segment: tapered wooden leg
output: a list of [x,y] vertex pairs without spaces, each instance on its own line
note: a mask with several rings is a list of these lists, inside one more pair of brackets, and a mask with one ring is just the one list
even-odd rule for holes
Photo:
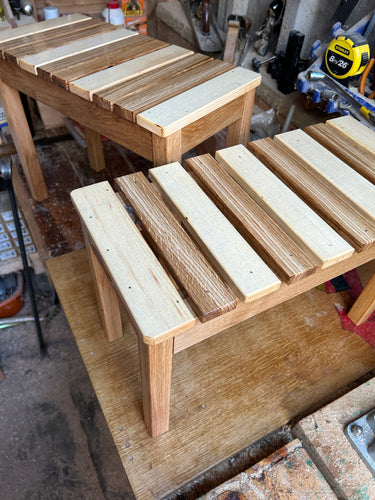
[[147,428],[152,437],[156,437],[168,431],[169,425],[171,385],[172,369],[173,347],[173,338],[155,345],[145,344],[142,339],[138,339],[138,343],[140,360],[142,381],[142,389],[144,420]]
[[153,154],[153,162],[154,166],[158,166],[166,164],[173,162],[181,162],[182,152],[181,131],[179,131],[167,137],[161,137],[157,135],[153,134],[152,138]]
[[106,336],[109,341],[112,341],[122,337],[123,333],[120,305],[117,295],[106,273],[101,264],[98,260],[90,244],[88,243],[86,237],[86,245],[89,253],[91,265],[95,279],[95,283],[99,308],[100,313]]
[[359,325],[366,321],[371,315],[375,309],[375,276],[374,274],[350,310],[348,316],[354,324]]
[[48,192],[35,148],[27,121],[18,91],[6,84],[0,78],[0,100],[5,113],[14,143],[16,147],[31,195],[36,201],[42,201],[48,197]]
[[85,136],[88,153],[90,165],[91,169],[97,172],[102,171],[105,167],[105,162],[102,142],[101,139],[101,135],[95,131],[86,127],[83,127],[84,129]]
[[226,147],[230,147],[239,144],[247,145],[249,138],[250,128],[253,109],[255,97],[255,88],[245,95],[244,102],[243,110],[241,118],[232,124],[227,127]]

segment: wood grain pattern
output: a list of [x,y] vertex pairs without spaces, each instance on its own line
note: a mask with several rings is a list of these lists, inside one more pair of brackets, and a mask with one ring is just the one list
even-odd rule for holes
[[[334,231],[304,203],[259,160],[242,146],[236,146],[216,152],[216,157],[219,162],[242,187],[278,224],[304,251],[317,261],[322,268],[329,266],[338,261],[348,258],[353,252],[353,248]],[[263,140],[250,143],[253,150],[263,160],[268,146],[273,147],[273,141]],[[270,157],[274,158],[273,148]]]
[[70,81],[81,78],[92,73],[97,73],[109,67],[118,65],[124,62],[167,46],[166,43],[148,37],[140,36],[130,36],[110,44],[110,46],[102,46],[91,49],[85,52],[65,57],[55,62],[37,67],[38,75],[46,80],[54,83],[68,89]]
[[359,325],[368,320],[375,309],[375,274],[367,284],[358,298],[354,304],[348,312],[348,316],[355,325]]
[[[343,197],[347,198],[350,203],[363,213],[365,217],[369,217],[375,221],[375,186],[365,179],[357,172],[350,167],[335,156],[302,130],[295,130],[274,136],[275,141],[294,156],[299,163],[300,167],[317,177],[323,182],[328,183],[332,190],[336,190]],[[375,131],[372,138],[375,142]]]
[[164,103],[159,104],[137,115],[137,123],[143,127],[162,137],[170,134],[178,130],[204,116],[214,109],[219,107],[256,88],[260,82],[260,77],[257,73],[239,68],[235,68],[231,70],[189,90],[180,95],[174,97]]
[[[184,49],[177,48],[177,54],[173,46],[163,50],[164,54],[159,54],[161,50],[151,55],[149,64],[145,65],[142,61],[135,61],[132,66],[136,66],[143,65],[142,69],[134,74],[129,66],[125,68],[126,82],[126,87],[123,82],[117,83],[116,79],[105,89],[95,93],[93,97],[94,102],[107,109],[114,110],[116,103],[126,102],[131,103],[132,97],[137,101],[138,94],[142,94],[147,97],[147,91],[150,91],[150,97],[152,100],[152,93],[159,90],[159,86],[163,86],[168,78],[174,78],[181,73],[188,81],[188,72],[193,71],[195,67],[199,67],[210,60],[208,56],[201,54],[187,54]],[[122,114],[117,110],[119,115],[132,120],[132,115],[125,116],[125,110]],[[168,57],[170,53],[173,57]],[[161,65],[159,62],[161,57]]]
[[290,283],[314,272],[317,266],[273,220],[233,179],[209,154],[185,160],[185,166],[199,184],[211,198],[218,207],[276,274],[285,281]]
[[305,128],[305,132],[307,133],[327,149],[353,168],[365,178],[374,184],[375,184],[375,154],[373,154],[366,149],[361,148],[360,143],[358,142],[353,143],[347,140],[346,134],[341,131],[341,129],[332,127],[327,122],[314,125]]
[[[219,335],[214,338],[185,350],[174,357],[172,384],[171,421],[169,432],[156,439],[150,437],[143,422],[136,335],[128,328],[123,338],[111,343],[107,342],[101,329],[95,294],[85,249],[49,260],[48,265],[55,286],[127,475],[137,498],[164,498],[208,468],[224,460],[298,415],[307,414],[311,408],[332,397],[339,390],[373,369],[375,358],[375,350],[355,334],[342,330],[333,303],[343,300],[339,294],[328,295],[316,288],[304,294]],[[371,275],[375,269],[373,264],[361,269]],[[373,397],[365,386],[368,401],[373,405]],[[340,431],[342,426],[331,423]],[[350,471],[345,474],[347,480]]]
[[168,165],[151,169],[149,173],[153,181],[155,181],[189,233],[205,254],[209,256],[212,264],[218,272],[231,286],[240,299],[247,302],[279,288],[281,282],[218,209],[193,180],[180,164],[175,163]]
[[321,182],[306,169],[301,170],[300,165],[292,154],[287,154],[285,150],[281,150],[276,142],[269,139],[255,141],[248,146],[257,156],[291,188],[295,190],[302,199],[313,208],[340,234],[355,248],[359,251],[375,243],[375,229],[371,221],[360,213],[344,198],[340,196],[325,183]]
[[1,45],[3,57],[10,62],[17,64],[19,60],[30,55],[34,55],[40,52],[50,50],[48,49],[59,47],[67,43],[93,35],[96,32],[105,32],[114,31],[114,29],[106,29],[99,20],[88,18],[77,25],[68,25],[49,31],[42,35],[38,34],[32,35],[7,42]]
[[69,55],[81,53],[96,47],[104,46],[108,44],[108,48],[110,48],[110,44],[121,39],[131,36],[135,36],[134,33],[128,30],[112,29],[106,29],[101,23],[97,27],[75,36],[70,39],[64,39],[64,44],[55,44],[50,49],[47,44],[44,50],[38,50],[35,46],[35,54],[23,56],[18,59],[18,63],[21,68],[32,73],[37,74],[37,70],[39,66],[62,59]]
[[48,192],[36,152],[21,100],[18,91],[0,79],[0,96],[1,104],[5,112],[14,143],[16,147],[31,194],[37,201],[41,201],[48,197]]
[[229,289],[225,286],[196,246],[182,228],[175,216],[163,201],[161,196],[141,172],[133,175],[124,176],[116,179],[116,182],[142,223],[143,230],[147,235],[152,245],[169,265],[175,278],[187,292],[194,304],[195,312],[203,322],[227,312],[236,307],[236,299]]
[[71,195],[74,204],[89,235],[95,249],[103,260],[102,264],[112,278],[116,290],[133,319],[135,328],[142,336],[144,342],[154,344],[171,337],[178,332],[190,327],[195,323],[196,319],[182,299],[155,256],[151,251],[107,181],[73,191]]
[[374,131],[359,122],[354,118],[351,115],[341,117],[332,119],[326,122],[328,126],[344,135],[348,144],[353,145],[360,148],[374,157],[375,153],[374,136]]
[[88,17],[84,15],[78,13],[68,14],[68,15],[45,21],[19,26],[17,28],[10,30],[4,30],[0,32],[0,43],[2,44],[10,40],[13,40],[27,36],[44,33],[47,31],[51,30],[70,24],[75,24],[88,19]]
[[94,171],[99,172],[105,168],[105,161],[102,142],[101,135],[92,129],[87,127],[83,127],[84,131],[90,166]]
[[136,116],[143,111],[201,84],[215,77],[228,71],[232,66],[217,60],[206,60],[190,67],[187,64],[188,60],[185,58],[186,66],[181,72],[174,72],[172,67],[171,74],[161,78],[150,76],[153,82],[153,86],[141,87],[138,92],[132,94],[131,96],[125,95],[120,99],[112,103],[114,106],[114,111],[127,119],[136,121]]
[[[123,83],[131,79],[177,61],[192,54],[192,52],[176,46],[168,46],[149,54],[143,55],[133,60],[120,64],[113,68],[109,68],[98,72],[94,75],[81,78],[76,80],[69,85],[70,91],[86,99],[92,99],[94,93],[99,96],[108,94],[108,88],[110,88],[109,93],[114,93],[118,87],[121,96],[124,92]],[[103,105],[101,99],[97,99],[94,101]],[[112,108],[109,104],[108,109]]]

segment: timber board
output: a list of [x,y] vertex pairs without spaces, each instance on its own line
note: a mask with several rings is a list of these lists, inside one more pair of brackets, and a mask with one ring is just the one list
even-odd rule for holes
[[[104,338],[85,249],[49,261],[48,266],[55,286],[58,293],[135,495],[139,499],[161,499],[212,466],[225,459],[271,431],[318,404],[372,369],[375,362],[375,352],[365,341],[353,333],[342,330],[333,303],[342,302],[341,294],[328,295],[320,290],[314,289],[251,319],[206,341],[177,354],[174,358],[170,431],[155,440],[149,436],[143,422],[136,336],[128,330],[123,338],[109,344]],[[369,278],[375,270],[375,262],[361,267],[361,276]]]

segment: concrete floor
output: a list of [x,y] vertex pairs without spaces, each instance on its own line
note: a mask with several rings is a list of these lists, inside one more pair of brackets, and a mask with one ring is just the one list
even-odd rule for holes
[[[42,321],[42,329],[48,348],[47,356],[41,358],[34,324],[30,323],[20,326],[0,330],[0,366],[5,378],[0,384],[0,496],[1,500],[42,499],[88,499],[92,500],[113,499],[134,499],[133,494],[113,442],[63,311],[52,303],[53,293],[43,278],[43,300],[39,307],[41,315],[49,313],[49,319]],[[27,300],[24,309],[17,315],[24,316],[30,314],[30,307]]]

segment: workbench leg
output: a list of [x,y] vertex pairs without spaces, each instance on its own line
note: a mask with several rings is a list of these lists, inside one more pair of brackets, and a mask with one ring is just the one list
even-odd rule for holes
[[86,142],[89,160],[90,165],[91,169],[97,172],[102,171],[105,167],[105,162],[102,142],[100,134],[93,130],[83,126]]
[[238,144],[242,144],[246,146],[249,140],[250,128],[252,116],[255,97],[255,89],[253,89],[244,96],[244,101],[243,110],[241,118],[232,124],[227,127],[226,147],[230,147]]
[[168,431],[169,425],[171,387],[173,347],[173,338],[155,345],[151,345],[145,344],[141,338],[138,338],[138,344],[140,360],[142,381],[142,389],[144,420],[147,428],[152,437],[156,437]]
[[106,336],[109,341],[112,341],[122,337],[123,333],[120,305],[117,295],[111,283],[105,270],[97,258],[93,249],[89,243],[86,236],[86,244],[89,254],[91,266],[93,271],[99,309]]
[[39,161],[34,145],[25,114],[18,91],[6,84],[0,78],[0,101],[5,112],[14,143],[16,147],[31,195],[36,201],[42,201],[49,196]]
[[166,137],[161,137],[157,135],[153,134],[152,135],[153,162],[154,166],[158,166],[167,164],[173,162],[181,162],[182,154],[182,149],[181,130],[171,135]]
[[374,274],[348,313],[349,318],[355,325],[359,325],[365,322],[371,315],[375,309],[375,276]]

